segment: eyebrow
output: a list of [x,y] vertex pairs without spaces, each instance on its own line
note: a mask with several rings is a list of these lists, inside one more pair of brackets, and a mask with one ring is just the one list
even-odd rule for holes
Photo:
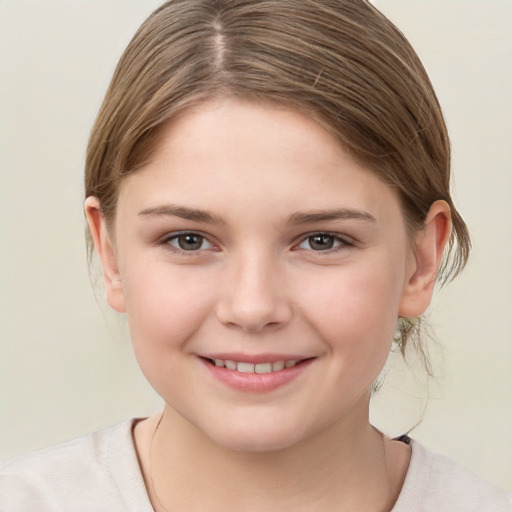
[[199,209],[185,207],[172,205],[163,205],[144,209],[137,214],[140,216],[156,217],[161,216],[171,216],[193,221],[211,224],[227,224],[221,217],[209,213],[209,212]]
[[[319,210],[299,212],[293,214],[287,219],[287,224],[294,225],[323,222],[337,220],[361,220],[371,222],[376,222],[376,218],[369,213],[364,211],[355,209],[341,208],[342,209]],[[204,210],[173,205],[160,205],[162,206],[151,207],[143,210],[138,213],[139,216],[157,217],[162,216],[171,216],[193,221],[211,224],[224,225],[228,223],[221,217],[210,213]]]
[[360,220],[372,222],[376,222],[376,218],[367,212],[355,209],[340,208],[342,209],[308,211],[302,212],[298,212],[290,216],[288,220],[289,224],[297,225],[302,224],[321,222],[337,220]]

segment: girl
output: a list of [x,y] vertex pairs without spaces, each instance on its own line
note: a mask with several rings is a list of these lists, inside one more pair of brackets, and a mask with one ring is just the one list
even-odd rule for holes
[[91,237],[101,262],[107,301],[115,311],[126,313],[137,359],[146,377],[165,402],[164,411],[154,417],[123,424],[6,464],[1,472],[0,510],[179,510],[436,511],[510,511],[512,503],[504,492],[479,480],[406,437],[391,440],[369,424],[369,396],[395,339],[404,350],[431,298],[436,278],[446,281],[461,271],[469,255],[469,234],[449,194],[449,142],[439,104],[420,61],[401,33],[368,2],[357,0],[174,0],[163,5],[139,29],[120,61],[91,134],[86,162],[85,209]]

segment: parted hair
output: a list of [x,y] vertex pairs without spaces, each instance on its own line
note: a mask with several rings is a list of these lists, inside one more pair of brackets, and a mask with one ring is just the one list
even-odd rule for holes
[[[85,165],[85,196],[97,196],[108,225],[113,221],[120,184],[124,178],[146,164],[157,145],[161,127],[184,109],[217,97],[233,97],[256,101],[284,104],[313,118],[326,128],[355,159],[396,190],[410,233],[420,229],[432,204],[437,200],[445,200],[451,208],[453,229],[438,279],[443,282],[454,277],[465,266],[471,245],[466,225],[454,205],[450,193],[450,143],[442,112],[430,80],[418,56],[401,32],[367,0],[172,0],[161,6],[142,24],[121,57],[90,135]],[[402,321],[401,346],[403,351],[414,322]]]

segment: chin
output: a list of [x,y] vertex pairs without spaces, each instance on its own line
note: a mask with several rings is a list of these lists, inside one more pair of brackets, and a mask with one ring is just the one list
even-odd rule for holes
[[259,433],[258,435],[248,435],[246,434],[234,435],[228,439],[212,439],[219,445],[226,449],[238,452],[242,452],[263,453],[280,451],[286,449],[295,444],[296,440],[287,435],[279,436],[268,436],[263,433]]
[[271,424],[255,421],[248,425],[236,425],[232,424],[228,427],[225,425],[220,425],[216,430],[203,431],[209,439],[219,446],[226,449],[239,452],[274,452],[286,449],[300,441],[302,437],[296,427],[288,426],[274,422]]

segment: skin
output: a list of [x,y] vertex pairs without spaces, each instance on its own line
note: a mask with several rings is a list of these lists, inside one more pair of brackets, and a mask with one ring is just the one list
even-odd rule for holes
[[[152,161],[121,183],[113,234],[108,232],[96,198],[87,198],[86,213],[102,264],[107,300],[114,309],[127,315],[135,352],[143,372],[167,405],[156,434],[157,417],[139,423],[135,429],[135,442],[150,497],[156,510],[335,510],[390,511],[402,486],[410,456],[408,447],[385,437],[370,425],[368,417],[370,390],[388,355],[398,315],[415,316],[422,314],[430,302],[436,274],[451,229],[449,208],[442,200],[433,204],[423,227],[411,245],[398,198],[375,174],[357,164],[325,129],[300,113],[278,106],[223,99],[190,109],[165,126]],[[202,357],[215,353],[233,353],[249,356],[280,353],[292,359],[312,358],[306,368],[292,381],[266,393],[234,389],[213,378]],[[192,244],[183,246],[182,233],[193,233]]]

